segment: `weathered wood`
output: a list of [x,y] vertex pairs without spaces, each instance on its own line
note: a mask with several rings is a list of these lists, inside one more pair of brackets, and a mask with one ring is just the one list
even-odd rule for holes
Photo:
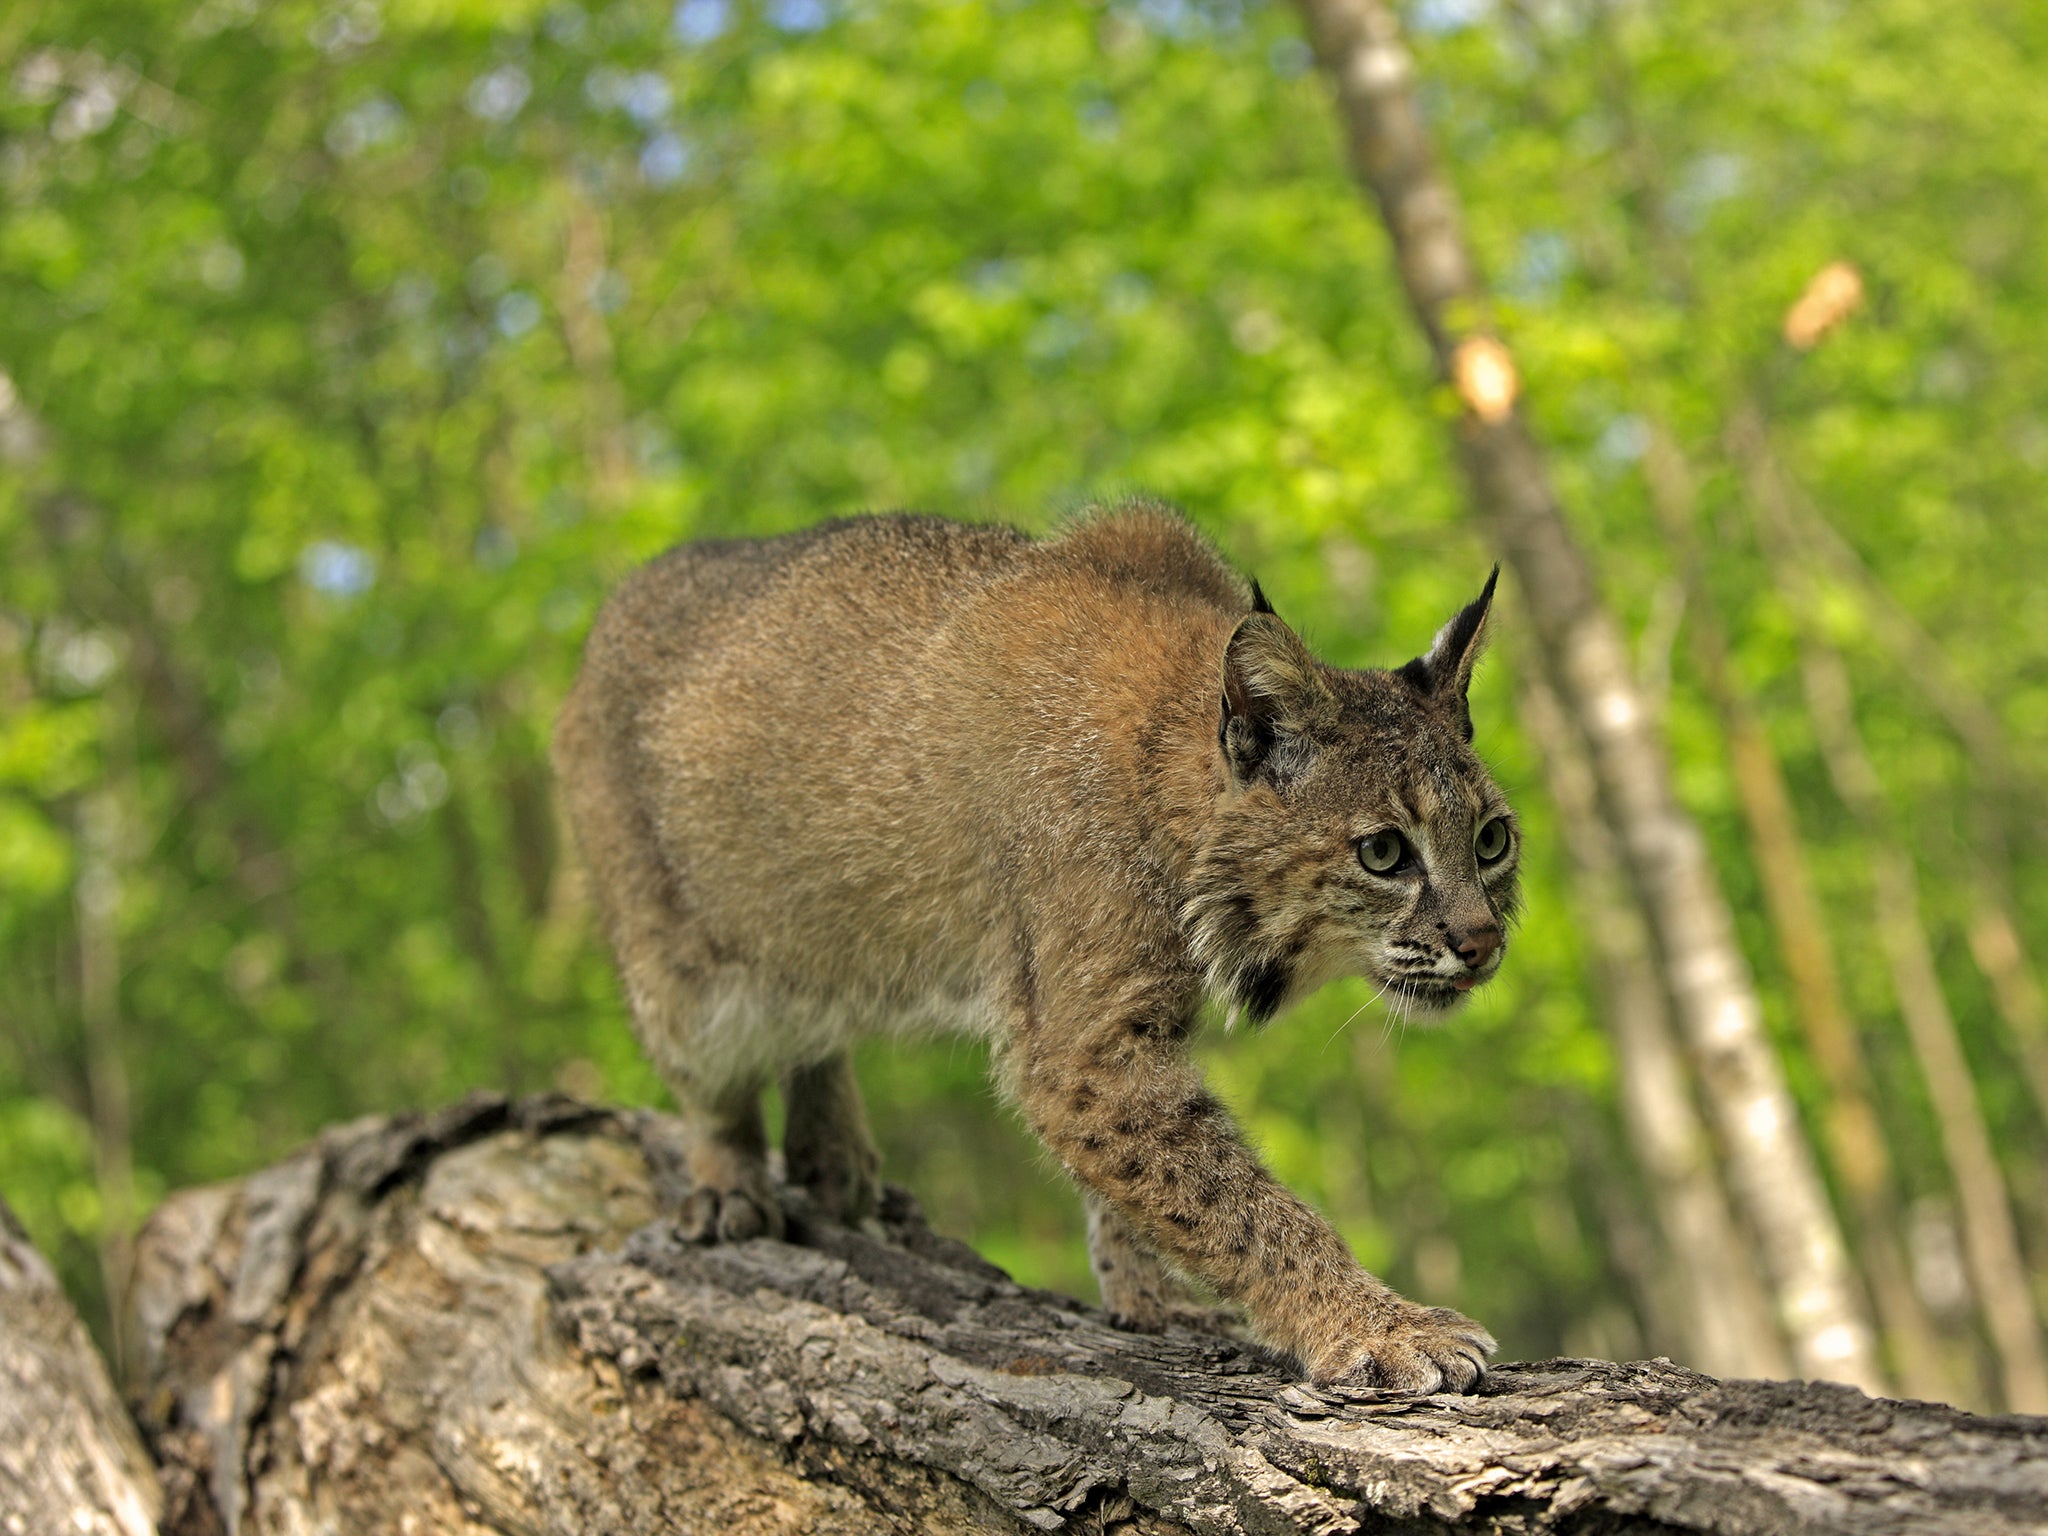
[[959,1244],[933,1234],[899,1191],[873,1231],[810,1224],[792,1194],[793,1242],[685,1246],[659,1216],[680,1194],[672,1121],[548,1100],[476,1099],[437,1114],[338,1127],[296,1158],[238,1184],[173,1197],[144,1231],[136,1316],[151,1381],[145,1417],[182,1499],[167,1531],[918,1532],[1059,1530],[1223,1533],[1409,1531],[2015,1532],[2048,1530],[2048,1420],[1980,1417],[1823,1384],[1717,1381],[1667,1364],[1559,1360],[1497,1367],[1478,1396],[1404,1399],[1305,1389],[1257,1353],[1206,1335],[1137,1336],[1112,1329],[1094,1308],[1018,1286]]
[[153,1467],[96,1349],[45,1260],[35,1251],[5,1200],[0,1198],[0,1531],[10,1536],[63,1532],[68,1536],[154,1536],[163,1500]]

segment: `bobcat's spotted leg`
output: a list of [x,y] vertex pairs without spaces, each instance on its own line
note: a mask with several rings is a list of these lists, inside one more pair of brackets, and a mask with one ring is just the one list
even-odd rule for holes
[[[1245,1309],[1254,1335],[1294,1356],[1313,1381],[1408,1392],[1469,1391],[1479,1382],[1494,1341],[1483,1327],[1455,1312],[1410,1303],[1362,1268],[1327,1222],[1278,1182],[1247,1147],[1231,1117],[1187,1057],[1186,1038],[1193,1014],[1193,990],[1177,978],[1118,977],[1113,991],[1085,972],[1036,975],[1032,1004],[1012,1039],[1008,1072],[1028,1121],[1085,1189],[1166,1260]],[[1036,952],[1060,952],[1045,942]]]
[[782,1143],[788,1180],[805,1188],[822,1218],[854,1226],[879,1209],[879,1155],[873,1142],[850,1057],[844,1050],[817,1064],[793,1070],[782,1078],[787,1122]]
[[1086,1199],[1088,1251],[1104,1308],[1116,1326],[1142,1333],[1158,1333],[1174,1325],[1241,1338],[1245,1332],[1242,1316],[1233,1308],[1207,1305],[1197,1300],[1188,1287],[1113,1207],[1091,1193]]

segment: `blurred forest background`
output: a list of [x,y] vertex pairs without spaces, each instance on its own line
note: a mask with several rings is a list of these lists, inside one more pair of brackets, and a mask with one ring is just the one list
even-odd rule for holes
[[[1295,12],[1253,0],[263,0],[12,0],[0,27],[0,1184],[104,1337],[134,1225],[168,1189],[254,1170],[335,1120],[495,1088],[658,1103],[556,822],[544,744],[596,604],[624,569],[683,537],[787,530],[831,514],[904,506],[1044,528],[1091,497],[1142,487],[1183,505],[1334,661],[1393,665],[1416,653],[1496,559],[1458,480],[1458,397],[1437,379]],[[1668,1003],[1686,979],[1634,909],[1580,744],[1535,654],[1513,568],[1475,702],[1479,743],[1526,819],[1528,912],[1502,979],[1447,1030],[1404,1032],[1340,984],[1266,1030],[1205,1045],[1214,1075],[1279,1174],[1329,1212],[1366,1262],[1407,1292],[1484,1318],[1509,1356],[1666,1354],[1719,1371],[1796,1369],[1802,1300],[1770,1267],[1770,1190],[1728,1161],[1745,1127],[1790,1137],[1825,1180],[1813,1252],[1838,1252],[1880,1348],[1859,1380],[1976,1405],[2045,1408],[2039,1320],[2048,1298],[2048,1021],[2033,967],[2048,948],[2041,799],[2048,782],[2048,171],[2048,10],[2031,0],[1407,0],[1420,103],[1495,291],[1486,319],[1520,363],[1526,410],[1614,621],[1728,902],[1775,1073],[1732,1119]],[[1075,1200],[988,1088],[978,1046],[874,1049],[860,1063],[893,1178],[1019,1277],[1091,1297]]]

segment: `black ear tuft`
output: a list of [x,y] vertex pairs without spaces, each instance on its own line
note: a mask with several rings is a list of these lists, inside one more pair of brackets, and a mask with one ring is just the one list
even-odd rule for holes
[[1250,580],[1252,604],[1251,612],[1273,614],[1275,611],[1255,577]]
[[1471,740],[1472,731],[1466,701],[1471,675],[1486,642],[1486,625],[1500,570],[1496,563],[1479,597],[1463,608],[1440,629],[1428,653],[1401,666],[1395,673],[1428,699],[1455,704],[1466,740]]

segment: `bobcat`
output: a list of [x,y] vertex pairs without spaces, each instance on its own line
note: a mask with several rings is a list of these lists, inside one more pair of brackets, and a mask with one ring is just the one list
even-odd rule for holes
[[1512,813],[1473,751],[1466,697],[1494,586],[1449,621],[1426,654],[1393,671],[1343,671],[1324,664],[1175,512],[1140,502],[1092,514],[1051,539],[909,515],[859,517],[781,538],[679,546],[627,580],[601,613],[554,738],[554,758],[639,1035],[682,1107],[694,1184],[680,1226],[703,1242],[782,1231],[766,1165],[760,1090],[778,1078],[786,1097],[785,1169],[827,1215],[854,1222],[874,1208],[878,1165],[848,1053],[867,1034],[924,1027],[974,1030],[992,1039],[1006,1092],[1087,1197],[1091,1261],[1113,1318],[1145,1331],[1199,1316],[1182,1275],[1206,1283],[1315,1380],[1414,1391],[1473,1388],[1495,1341],[1470,1318],[1407,1302],[1363,1269],[1328,1223],[1268,1174],[1188,1058],[1188,1039],[1205,996],[1256,1025],[1334,976],[1362,973],[1415,1014],[1444,1014],[1497,971],[1515,898],[1519,841]]

